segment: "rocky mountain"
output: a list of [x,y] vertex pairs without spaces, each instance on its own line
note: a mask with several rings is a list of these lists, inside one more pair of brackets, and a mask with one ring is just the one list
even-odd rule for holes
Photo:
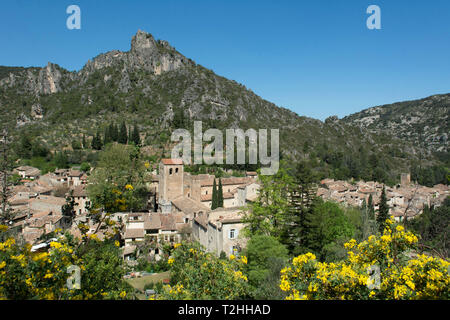
[[378,134],[384,132],[403,140],[420,146],[429,153],[436,152],[449,152],[450,116],[450,94],[436,95],[424,99],[411,101],[400,102],[392,104],[374,107],[367,109],[344,118],[340,121],[344,123],[361,127]]
[[[226,128],[280,128],[280,149],[284,157],[292,160],[309,159],[319,167],[328,167],[337,177],[356,174],[371,160],[380,172],[385,172],[395,180],[400,172],[408,170],[412,163],[423,157],[430,164],[441,162],[434,154],[435,151],[448,152],[448,96],[432,97],[419,103],[408,102],[372,108],[340,120],[332,117],[323,122],[315,119],[300,116],[261,98],[241,84],[218,75],[181,54],[166,41],[158,40],[146,32],[138,31],[131,41],[131,48],[128,52],[114,51],[101,54],[91,60],[79,71],[71,72],[51,63],[42,68],[0,67],[0,114],[3,125],[9,126],[16,135],[30,134],[52,150],[70,149],[72,140],[80,140],[83,134],[90,140],[98,130],[102,131],[112,121],[138,125],[145,145],[166,153],[175,117],[184,118],[188,124],[195,120],[202,120],[204,131],[209,127]],[[423,123],[427,126],[423,133],[425,143],[417,143],[421,138],[419,131]]]

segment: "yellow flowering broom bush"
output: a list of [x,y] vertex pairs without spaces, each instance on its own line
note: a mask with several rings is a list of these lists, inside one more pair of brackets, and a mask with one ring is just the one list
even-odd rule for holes
[[[449,263],[444,260],[424,255],[414,255],[414,250],[418,240],[414,234],[405,230],[401,225],[395,226],[392,217],[386,221],[387,225],[382,236],[370,236],[367,240],[357,244],[355,240],[350,240],[344,247],[349,251],[346,259],[337,263],[318,262],[313,254],[309,253],[296,257],[289,266],[281,270],[281,278],[280,287],[287,295],[287,300],[308,299],[377,299],[381,300],[420,299],[450,299],[449,286],[450,277],[448,271]],[[374,271],[374,274],[369,275],[370,271]]]
[[163,287],[163,291],[158,296],[159,299],[175,300],[183,300],[196,299],[200,300],[213,299],[239,299],[247,296],[248,292],[247,278],[243,273],[243,268],[247,261],[246,257],[240,257],[230,256],[230,259],[220,259],[215,255],[211,253],[207,253],[198,243],[183,243],[176,245],[168,262],[170,266],[171,284]]
[[[27,244],[23,246],[18,245],[14,238],[8,238],[0,243],[0,299],[12,299],[16,300],[33,299],[42,299],[46,300],[59,299],[125,299],[128,293],[124,291],[125,286],[120,283],[121,277],[121,257],[117,255],[111,250],[107,248],[107,244],[98,240],[93,243],[88,243],[81,247],[71,244],[66,240],[51,242],[48,252],[31,252],[31,246]],[[77,266],[80,271],[80,287],[67,285],[67,281],[72,274],[67,272],[70,266]],[[75,253],[80,247],[85,251],[83,255]],[[109,269],[101,273],[108,265]],[[109,275],[111,279],[105,278],[105,275]],[[109,247],[115,247],[112,243]]]

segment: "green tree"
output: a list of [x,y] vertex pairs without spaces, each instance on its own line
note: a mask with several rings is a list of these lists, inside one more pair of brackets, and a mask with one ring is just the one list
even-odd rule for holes
[[30,158],[32,154],[32,152],[31,154],[33,144],[32,143],[31,139],[28,134],[25,134],[21,136],[20,141],[18,145],[17,151],[17,155],[22,158]]
[[128,140],[127,128],[125,122],[123,121],[121,125],[120,131],[119,133],[118,142],[122,144],[127,144]]
[[375,220],[375,212],[373,200],[372,194],[369,195],[369,196],[367,208],[368,209],[369,219],[374,220]]
[[71,225],[74,218],[75,218],[76,214],[75,209],[74,209],[76,204],[74,200],[73,194],[73,190],[72,189],[66,199],[66,204],[64,204],[61,210],[63,215],[64,221],[67,225]]
[[352,225],[342,209],[338,204],[330,202],[324,202],[321,198],[316,199],[311,211],[307,213],[306,226],[303,230],[304,233],[303,252],[307,252],[310,251],[317,254],[322,260],[326,260],[328,255],[336,258],[339,256],[339,252],[331,252],[333,247],[337,246],[352,237],[355,233],[355,226]]
[[290,202],[283,227],[282,243],[286,244],[290,252],[295,252],[299,250],[303,247],[306,240],[308,224],[307,225],[308,214],[311,212],[313,203],[316,196],[316,189],[317,177],[308,166],[306,162],[302,161],[297,166],[294,175],[293,183],[290,184],[289,198]]
[[0,225],[7,225],[11,222],[15,215],[15,212],[11,208],[8,201],[11,195],[11,183],[9,179],[9,173],[11,172],[12,166],[11,160],[9,156],[10,150],[10,142],[8,133],[5,129],[0,134]]
[[450,232],[450,196],[448,196],[442,204],[437,208],[425,206],[422,214],[415,218],[407,220],[407,227],[411,229],[415,232],[420,235],[419,246],[423,251],[438,255],[446,260],[450,255],[450,240],[449,236]]
[[117,126],[114,122],[110,124],[109,129],[111,141],[116,142],[118,141],[119,135],[119,131]]
[[224,206],[224,202],[223,189],[222,185],[221,178],[219,178],[219,181],[217,193],[217,207],[221,208],[222,207]]
[[62,152],[57,152],[53,160],[54,163],[56,167],[61,169],[69,167],[67,154],[66,153],[61,151]]
[[103,142],[101,138],[100,132],[98,130],[97,133],[93,138],[92,141],[92,149],[97,150],[101,150],[103,146]]
[[131,135],[130,142],[134,143],[134,145],[139,146],[141,145],[141,142],[139,130],[137,125],[134,125],[134,128]]
[[285,163],[281,161],[279,171],[274,175],[257,175],[260,182],[260,188],[257,199],[248,205],[248,213],[244,218],[246,225],[245,229],[247,234],[251,237],[252,235],[259,234],[269,235],[274,237],[280,241],[285,230],[286,216],[291,207],[289,196],[293,181],[292,177],[285,168]]
[[89,172],[91,168],[89,163],[87,162],[83,162],[80,167],[80,170],[84,172],[88,172],[87,173]]
[[385,186],[383,186],[383,188],[380,200],[379,208],[376,220],[377,222],[379,232],[382,233],[386,226],[386,221],[389,217],[389,207],[387,203],[387,200]]
[[105,148],[99,155],[99,159],[94,171],[90,174],[87,190],[92,202],[94,208],[100,209],[101,208],[107,212],[113,212],[131,210],[135,211],[144,209],[147,202],[146,198],[148,194],[144,181],[144,177],[145,167],[139,152],[135,146],[116,144],[109,144]]
[[251,288],[251,295],[256,299],[272,299],[281,298],[283,295],[279,287],[279,276],[280,272],[288,258],[288,251],[286,247],[273,237],[265,235],[254,235],[247,244],[246,253],[248,259],[248,263],[245,269],[248,276],[248,281]]
[[214,178],[212,191],[212,195],[211,210],[216,210],[214,209],[218,208],[218,192],[216,183],[216,179]]

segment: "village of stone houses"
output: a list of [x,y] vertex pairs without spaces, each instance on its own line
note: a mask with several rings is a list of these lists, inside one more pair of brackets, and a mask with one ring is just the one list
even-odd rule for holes
[[[195,174],[185,171],[185,165],[182,159],[164,158],[152,165],[146,164],[145,187],[147,191],[145,210],[137,212],[130,211],[114,212],[109,216],[118,228],[114,238],[127,273],[123,277],[130,280],[159,275],[148,268],[141,271],[138,259],[153,263],[164,260],[169,270],[173,260],[173,250],[183,243],[198,243],[205,253],[224,259],[241,259],[247,263],[247,254],[250,258],[254,251],[245,251],[251,234],[245,230],[252,222],[246,218],[258,206],[254,203],[264,204],[261,188],[268,188],[261,180],[266,178],[253,171],[247,171],[238,177],[230,176],[216,178],[214,174]],[[54,245],[69,234],[78,239],[93,237],[98,241],[106,239],[111,228],[99,230],[98,222],[91,218],[92,203],[88,191],[91,174],[96,168],[84,172],[78,167],[59,169],[43,174],[35,167],[24,165],[16,167],[11,173],[19,177],[19,182],[12,186],[8,201],[8,210],[14,212],[7,228],[16,232],[16,241],[28,244],[31,252],[35,254],[51,252]],[[377,215],[384,197],[393,224],[414,220],[429,208],[439,208],[449,195],[449,185],[438,184],[432,187],[422,186],[411,180],[410,173],[403,173],[399,184],[391,187],[374,181],[337,181],[333,179],[324,179],[312,185],[313,197],[341,208],[367,208],[368,203]],[[138,288],[149,296],[156,294],[152,284]],[[161,280],[168,287],[173,271],[163,273]],[[64,207],[70,202],[73,215],[69,218],[64,215]],[[143,243],[152,243],[149,250],[143,250]],[[284,291],[283,280],[275,286]],[[221,199],[220,205],[215,198],[219,192]],[[80,225],[86,227],[82,233]],[[125,189],[134,188],[128,184]],[[264,245],[258,250],[265,250]]]
[[[182,159],[161,159],[158,169],[151,173],[151,181],[148,185],[149,190],[157,199],[157,207],[150,204],[147,212],[114,212],[114,220],[124,222],[120,234],[123,241],[123,259],[132,264],[136,249],[136,243],[144,240],[147,236],[172,243],[179,243],[185,235],[201,243],[208,251],[219,254],[223,251],[228,255],[237,254],[245,245],[247,240],[239,235],[244,226],[243,219],[243,208],[257,198],[260,184],[256,172],[247,172],[245,177],[220,178],[223,189],[223,207],[211,210],[214,181],[219,182],[213,175],[206,174],[192,175],[185,172]],[[22,184],[14,187],[9,203],[12,209],[21,213],[14,216],[12,227],[17,228],[25,241],[38,250],[48,244],[39,240],[44,235],[59,230],[66,229],[76,237],[81,235],[77,227],[78,222],[91,223],[87,217],[90,200],[86,190],[88,182],[88,173],[75,169],[59,169],[41,176],[39,169],[28,166],[20,166],[15,169],[22,179]],[[406,217],[411,218],[421,214],[424,206],[439,206],[450,193],[450,187],[442,184],[436,185],[432,188],[418,185],[410,181],[410,174],[402,174],[400,185],[386,189],[390,213],[398,222]],[[317,196],[348,206],[360,206],[372,195],[376,211],[384,185],[373,181],[353,183],[324,178],[317,189]],[[76,216],[70,225],[65,224],[62,213],[68,195],[74,198]],[[55,191],[61,187],[68,187],[69,193],[55,197]],[[150,254],[158,261],[162,252],[160,247],[156,247]],[[90,232],[94,231],[92,223]]]

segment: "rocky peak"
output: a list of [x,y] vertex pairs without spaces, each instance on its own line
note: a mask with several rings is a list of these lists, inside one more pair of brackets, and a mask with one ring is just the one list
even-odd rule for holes
[[152,35],[143,31],[139,30],[138,31],[133,37],[131,43],[131,52],[142,52],[155,50],[157,48],[157,44],[155,40]]

